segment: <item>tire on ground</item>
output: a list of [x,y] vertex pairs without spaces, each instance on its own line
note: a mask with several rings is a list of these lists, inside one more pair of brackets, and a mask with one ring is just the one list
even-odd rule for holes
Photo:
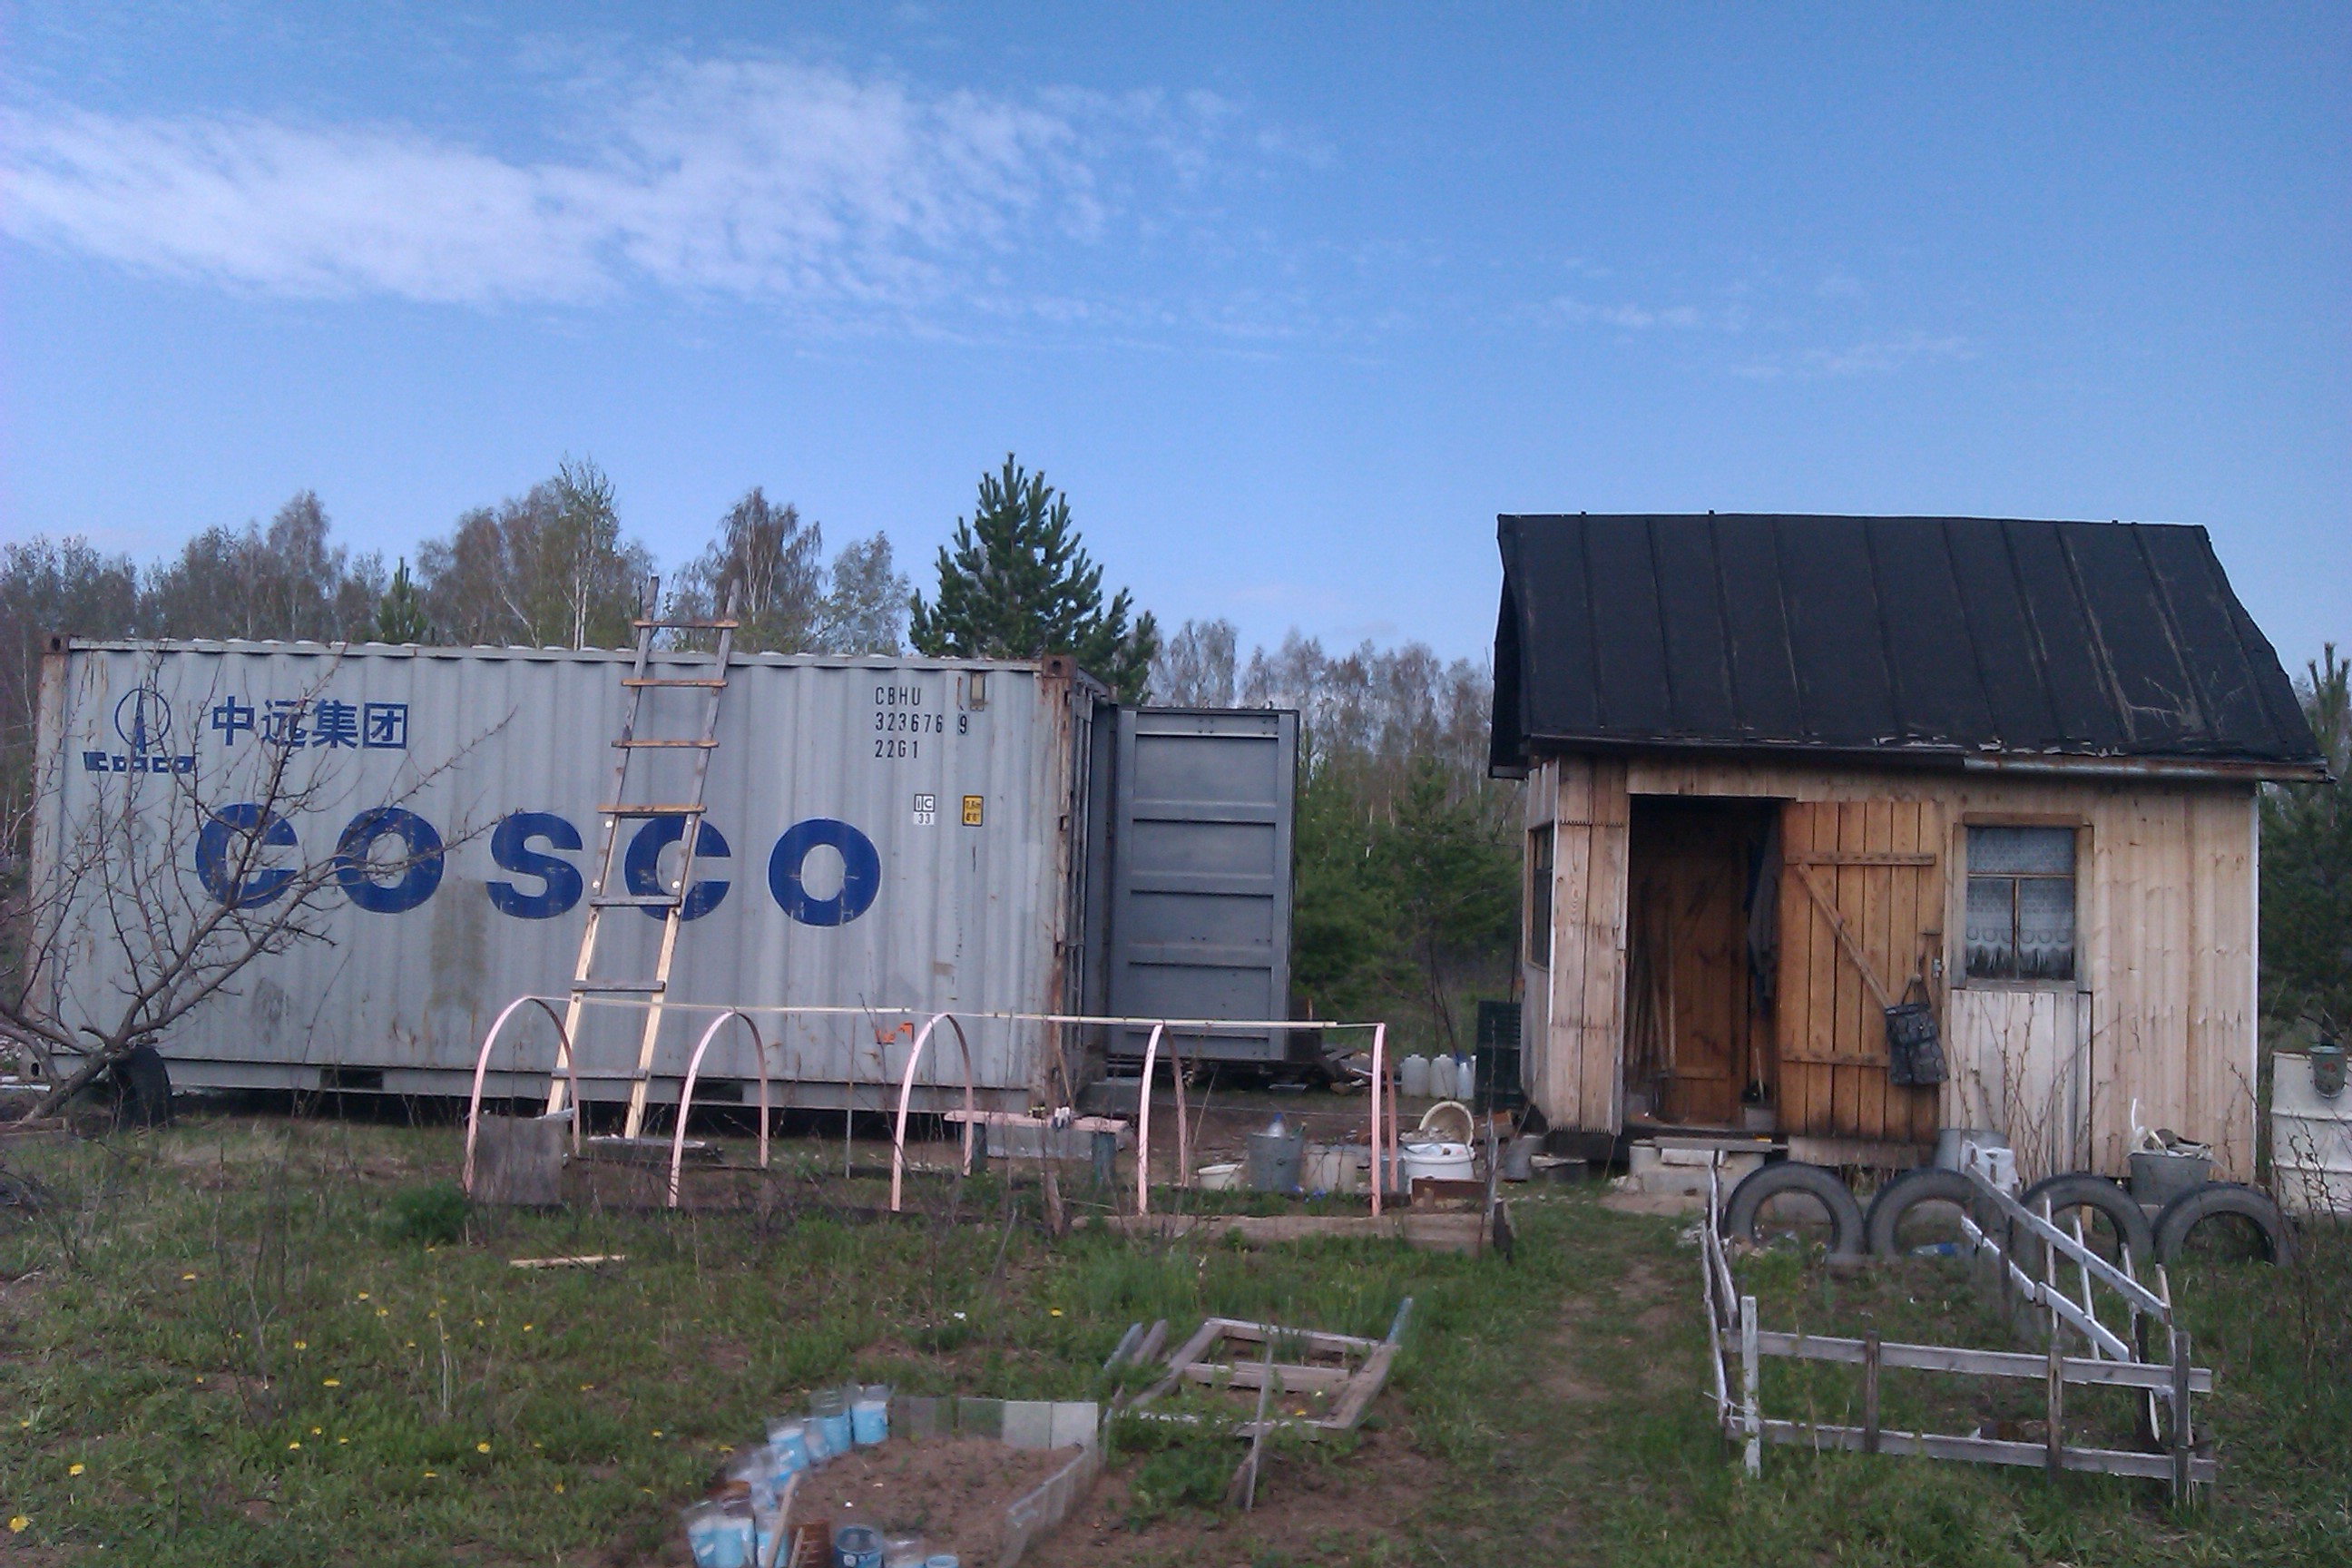
[[1833,1256],[1847,1257],[1861,1255],[1864,1234],[1862,1208],[1844,1182],[1829,1169],[1795,1161],[1766,1163],[1743,1179],[1734,1189],[1720,1218],[1723,1236],[1759,1242],[1758,1226],[1765,1203],[1779,1196],[1800,1195],[1811,1198],[1825,1212],[1832,1231],[1828,1251]]
[[173,1121],[172,1087],[165,1061],[153,1047],[141,1045],[125,1055],[109,1069],[118,1094],[116,1119],[121,1125],[141,1127],[169,1125]]
[[[2152,1226],[2145,1211],[2121,1184],[2094,1173],[2081,1172],[2049,1176],[2027,1188],[2018,1200],[2023,1207],[2038,1215],[2044,1197],[2063,1230],[2064,1211],[2079,1208],[2092,1209],[2105,1216],[2130,1253],[2137,1269],[2158,1256]],[[2040,1238],[2021,1226],[2012,1249],[2020,1267],[2037,1279],[2043,1277],[2044,1266]]]
[[1874,1256],[1895,1257],[1903,1255],[1897,1237],[1901,1223],[1912,1209],[1927,1201],[1948,1203],[1962,1209],[1981,1227],[1987,1224],[1987,1207],[1971,1181],[1959,1172],[1937,1167],[1922,1167],[1903,1173],[1879,1191],[1867,1210],[1864,1231],[1869,1251]]
[[2298,1247],[2293,1226],[2275,1203],[2256,1188],[2239,1184],[2210,1183],[2174,1198],[2160,1213],[2154,1226],[2154,1245],[2157,1259],[2168,1265],[2178,1259],[2191,1232],[2205,1222],[2226,1215],[2250,1221],[2262,1237],[2268,1261],[2283,1266],[2294,1263]]

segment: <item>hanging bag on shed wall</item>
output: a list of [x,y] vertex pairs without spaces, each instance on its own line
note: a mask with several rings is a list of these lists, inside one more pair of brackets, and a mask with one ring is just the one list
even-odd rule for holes
[[[1946,1072],[1937,1022],[1923,980],[1916,972],[1901,1003],[1885,1007],[1889,1083],[1900,1087],[1929,1087],[1944,1082]],[[1922,999],[1914,1003],[1911,993],[1918,992]]]

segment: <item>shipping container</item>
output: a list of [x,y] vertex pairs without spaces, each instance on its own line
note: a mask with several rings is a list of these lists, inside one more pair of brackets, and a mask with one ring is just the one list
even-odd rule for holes
[[[1261,1017],[1286,1012],[1294,714],[1186,715],[1181,770],[1143,768],[1142,860],[1121,855],[1139,797],[1116,776],[1157,710],[1120,714],[1101,687],[1069,663],[763,655],[736,655],[719,696],[702,823],[667,1003],[651,1098],[668,1100],[711,1006],[841,1008],[846,1013],[760,1017],[781,1105],[878,1106],[892,1099],[916,1026],[938,1010],[963,1019],[982,1100],[999,1108],[1064,1102],[1124,1040],[1015,1014]],[[138,643],[56,639],[43,665],[32,880],[36,902],[62,914],[53,1006],[68,1027],[110,1023],[131,981],[157,968],[127,956],[226,908],[265,915],[278,883],[331,874],[304,915],[316,934],[256,959],[159,1041],[177,1086],[463,1095],[490,1022],[518,995],[566,994],[592,898],[634,651],[238,642]],[[622,894],[653,895],[677,879],[684,822],[673,816],[621,823]],[[502,1038],[485,1092],[525,1099],[544,1092],[555,1055],[552,1028],[524,1016]],[[604,911],[596,973],[652,976],[664,916],[624,908]],[[1206,898],[1171,902],[1150,874],[1152,835],[1192,858],[1251,822],[1246,865],[1193,867]],[[591,1070],[634,1068],[643,1011],[604,1004],[586,1011],[576,1056]],[[627,802],[688,800],[696,750],[634,752]],[[691,740],[701,728],[704,692],[674,686],[646,690],[637,735]],[[756,1064],[731,1031],[714,1046],[696,1100],[752,1100]],[[961,1100],[961,1059],[940,1047],[919,1071],[919,1109]],[[688,680],[714,673],[708,655],[657,653],[649,674]],[[1171,958],[1145,986],[1124,923]],[[106,907],[108,888],[159,912],[133,931]],[[1278,1058],[1289,1044],[1278,1034],[1242,1047]],[[625,1082],[586,1084],[589,1099],[625,1098]],[[257,834],[264,852],[240,866],[231,851]]]

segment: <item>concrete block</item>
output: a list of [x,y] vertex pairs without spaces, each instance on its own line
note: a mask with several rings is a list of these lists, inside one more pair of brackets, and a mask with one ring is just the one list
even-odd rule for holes
[[475,1152],[474,1200],[488,1205],[552,1206],[562,1202],[562,1171],[570,1120],[569,1115],[516,1118],[485,1115],[479,1121]]

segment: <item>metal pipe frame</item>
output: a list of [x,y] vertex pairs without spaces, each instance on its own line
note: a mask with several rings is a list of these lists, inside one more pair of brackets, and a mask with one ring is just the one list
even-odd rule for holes
[[[1394,1171],[1402,1141],[1396,1095],[1386,1081],[1385,1022],[1352,1023],[1317,1020],[1152,1019],[1123,1016],[1013,1012],[961,1014],[969,1020],[1150,1026],[1138,1115],[1138,1213],[1149,1213],[1150,1084],[1160,1040],[1170,1029],[1190,1032],[1368,1029],[1373,1033],[1369,1135],[1372,1158],[1371,1214],[1379,1217],[1383,1207],[1382,1107],[1388,1108],[1386,1170]],[[863,1006],[713,1004],[664,1001],[665,1011],[717,1014],[692,1054],[682,1089],[670,1160],[669,1205],[678,1203],[684,1131],[702,1057],[727,1019],[739,1017],[752,1030],[761,1081],[760,1149],[761,1168],[768,1166],[768,1121],[771,1106],[764,1049],[753,1015],[921,1017],[914,1009]],[[651,1010],[651,1003],[637,998],[525,994],[511,1001],[494,1022],[478,1058],[469,1109],[464,1186],[470,1195],[479,1103],[489,1052],[509,1016],[527,1004],[539,1005],[557,1029],[561,1076],[576,1077],[568,1035],[553,1006],[559,1003]],[[930,1014],[915,1040],[902,1080],[894,1132],[891,1212],[900,1212],[905,1133],[916,1069],[936,1025],[946,1021],[957,1037],[965,1069],[965,1169],[970,1168],[976,1094],[967,1037],[956,1013]],[[1190,1187],[1192,1174],[1182,1070],[1176,1056],[1170,1056],[1177,1096],[1179,1186]],[[580,1146],[580,1094],[569,1093],[575,1153]]]
[[760,1114],[758,1129],[758,1154],[760,1169],[769,1169],[771,1095],[764,1041],[754,1020],[740,1010],[730,1009],[713,1019],[703,1033],[691,1056],[683,1080],[668,1163],[667,1205],[675,1210],[680,1204],[682,1155],[694,1090],[704,1057],[719,1032],[731,1019],[740,1020],[751,1033],[760,1089]]
[[938,1023],[948,1023],[958,1041],[964,1068],[965,1110],[963,1146],[963,1173],[971,1173],[976,1097],[968,1040],[961,1025],[950,1013],[940,1013],[929,1018],[914,1037],[901,1085],[893,1138],[890,1213],[901,1212],[902,1183],[906,1162],[905,1139],[917,1068]]

